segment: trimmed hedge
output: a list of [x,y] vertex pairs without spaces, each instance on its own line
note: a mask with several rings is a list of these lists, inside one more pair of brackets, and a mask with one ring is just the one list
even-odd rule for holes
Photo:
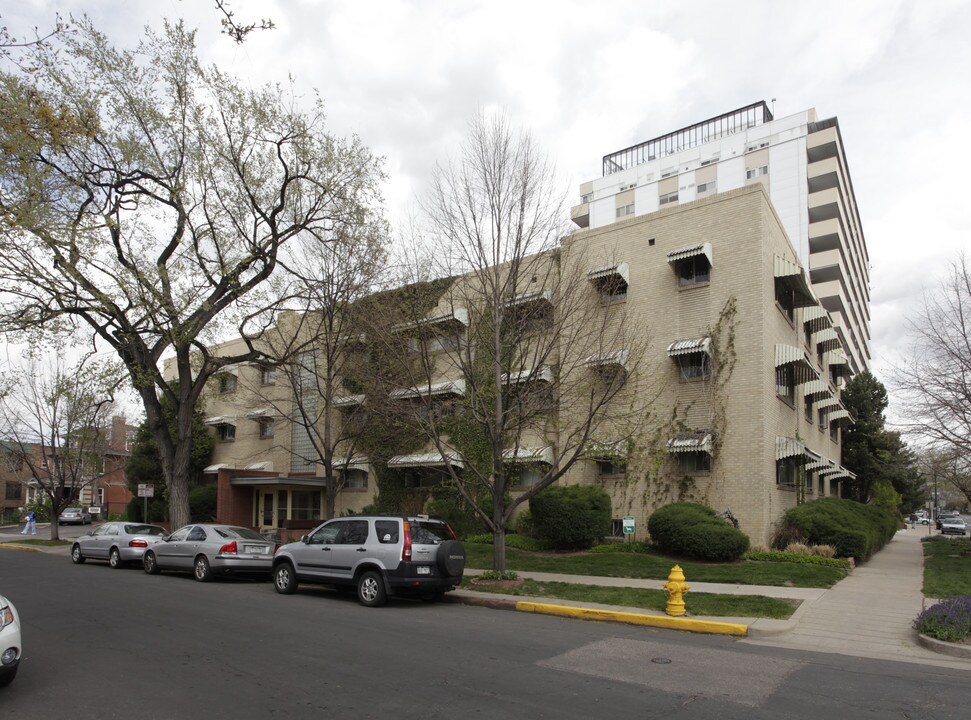
[[658,509],[648,519],[648,528],[652,541],[659,550],[668,554],[704,561],[736,561],[749,549],[749,540],[746,535],[718,516],[712,508],[696,503],[674,503]]
[[586,550],[601,540],[609,532],[612,514],[611,497],[601,488],[593,486],[552,486],[535,495],[529,502],[534,534],[541,541],[556,550]]
[[832,558],[802,553],[782,551],[750,551],[744,556],[747,560],[763,562],[785,562],[837,567],[845,569],[850,569],[850,562],[843,558]]
[[826,544],[834,546],[838,557],[851,557],[864,561],[893,538],[898,528],[899,515],[895,512],[873,505],[867,505],[851,500],[829,497],[803,503],[790,509],[783,515],[776,537],[787,538],[797,536],[808,544]]

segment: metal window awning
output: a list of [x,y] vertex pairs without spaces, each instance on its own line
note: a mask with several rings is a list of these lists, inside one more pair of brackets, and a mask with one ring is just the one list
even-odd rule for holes
[[826,382],[819,380],[812,380],[804,384],[803,391],[803,396],[807,401],[812,402],[817,398],[823,398],[827,396],[832,396],[832,391]]
[[400,332],[410,330],[418,330],[422,328],[438,325],[458,324],[464,326],[468,326],[469,322],[468,310],[464,308],[455,308],[439,314],[422,318],[412,321],[397,324],[391,330],[395,332]]
[[583,456],[588,459],[599,460],[597,459],[610,460],[618,458],[627,458],[629,451],[629,446],[627,440],[621,439],[622,440],[600,441],[590,441],[584,451]]
[[293,477],[276,475],[277,476],[255,477],[236,477],[229,479],[232,486],[254,487],[267,486],[292,486],[313,487],[321,489],[326,489],[326,479],[322,477],[304,476]]
[[614,365],[619,366],[626,370],[629,354],[627,350],[621,350],[617,351],[605,352],[589,356],[583,363],[589,367],[601,367]]
[[819,304],[810,286],[804,270],[800,265],[776,254],[774,260],[774,278],[778,281],[783,282],[794,292],[794,307],[811,307]]
[[213,374],[227,374],[238,377],[239,366],[238,362],[233,364],[228,364],[221,367],[217,368]]
[[832,321],[828,311],[820,305],[804,307],[802,314],[802,319],[804,324],[808,326],[811,332],[818,332],[824,328],[828,328],[832,326]]
[[711,338],[706,336],[702,338],[681,340],[671,343],[667,348],[667,353],[669,357],[673,357],[686,354],[701,353],[710,354]]
[[813,471],[831,467],[832,463],[828,460],[823,458],[819,458],[821,459],[811,461],[806,463],[805,468],[806,471]]
[[503,383],[510,384],[519,384],[529,382],[543,382],[552,383],[553,379],[553,374],[551,368],[547,366],[539,366],[539,367],[506,374],[502,376]]
[[711,242],[702,242],[676,249],[667,253],[667,260],[669,264],[673,264],[685,259],[701,255],[703,255],[707,258],[709,265],[713,265],[713,254]]
[[713,438],[711,433],[704,431],[697,432],[687,432],[679,433],[670,438],[667,443],[667,449],[669,453],[700,452],[711,454],[713,449],[712,442]]
[[850,372],[849,367],[849,362],[845,354],[842,349],[836,349],[825,354],[824,358],[828,366],[834,374],[842,376],[849,376]]
[[526,304],[541,302],[552,304],[553,294],[551,290],[538,290],[532,292],[521,294],[509,299],[504,303],[506,307],[515,307]]
[[273,465],[272,461],[264,461],[247,465],[243,468],[246,470],[271,471],[273,470]]
[[824,328],[818,332],[814,333],[812,339],[814,344],[823,352],[835,350],[841,348],[841,341],[835,329],[831,328]]
[[793,365],[795,372],[795,379],[797,384],[819,379],[819,372],[808,357],[805,351],[800,348],[784,344],[775,344],[775,367],[781,367],[787,365]]
[[842,469],[838,465],[834,463],[830,463],[827,467],[820,469],[818,473],[821,476],[831,476],[836,475],[841,472]]
[[466,388],[465,380],[455,380],[436,383],[427,386],[407,388],[400,388],[391,392],[390,397],[394,399],[405,399],[429,396],[441,396],[445,395],[464,396]]
[[204,419],[204,424],[213,426],[224,425],[235,425],[236,417],[228,416],[213,416]]
[[803,443],[790,437],[777,436],[776,441],[776,461],[791,458],[805,458],[806,449]]
[[274,411],[272,407],[264,407],[256,409],[247,412],[245,417],[249,419],[253,419],[257,420],[273,416],[274,415]]
[[461,455],[456,454],[444,457],[439,453],[429,453],[427,454],[403,455],[391,457],[387,463],[389,467],[442,467],[451,466],[459,468],[465,467]]
[[216,464],[210,465],[204,468],[203,471],[204,474],[210,474],[217,473],[220,469],[227,468],[232,468],[231,464],[225,463]]
[[505,463],[514,464],[543,464],[552,465],[554,458],[553,447],[533,448],[520,447],[518,448],[509,448],[503,452],[503,459]]
[[629,263],[623,262],[618,264],[601,267],[590,271],[587,276],[590,281],[596,280],[609,277],[618,277],[629,285]]
[[848,411],[842,408],[840,408],[828,414],[827,419],[830,423],[842,420],[848,424],[852,423],[852,416]]
[[841,402],[835,398],[831,397],[820,401],[817,405],[817,410],[826,410],[827,408],[836,407],[842,409]]
[[354,394],[356,395],[342,396],[335,396],[332,402],[334,407],[351,407],[363,404],[365,400],[365,394]]
[[369,458],[364,456],[352,456],[354,457],[335,458],[333,462],[335,470],[358,470],[368,472],[370,463]]

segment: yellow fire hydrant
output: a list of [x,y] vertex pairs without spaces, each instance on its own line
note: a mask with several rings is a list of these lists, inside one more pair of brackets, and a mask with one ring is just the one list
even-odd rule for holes
[[668,595],[668,600],[665,611],[667,615],[676,616],[681,616],[686,613],[685,604],[683,598],[683,594],[690,590],[690,585],[685,582],[685,575],[679,565],[675,565],[672,569],[667,580],[663,586],[665,591]]

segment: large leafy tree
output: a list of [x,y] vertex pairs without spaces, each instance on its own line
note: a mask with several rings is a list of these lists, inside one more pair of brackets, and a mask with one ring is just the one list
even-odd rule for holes
[[[156,441],[169,494],[170,521],[179,526],[189,520],[188,490],[192,452],[193,413],[207,380],[224,365],[263,359],[255,340],[270,325],[301,269],[299,263],[281,264],[291,240],[333,244],[346,223],[358,224],[376,198],[380,167],[358,140],[344,141],[326,133],[321,101],[305,103],[282,86],[250,88],[217,69],[200,65],[192,33],[180,24],[167,25],[161,34],[148,32],[135,51],[118,50],[85,19],[76,31],[27,48],[29,60],[0,75],[0,281],[6,291],[0,300],[0,329],[24,334],[87,331],[121,358],[145,410],[147,427]],[[208,346],[231,333],[249,340],[245,349],[230,357],[212,357]],[[162,402],[171,406],[176,422],[167,422]],[[170,372],[159,369],[163,355],[171,359]]]
[[922,485],[916,457],[903,440],[898,432],[887,430],[885,414],[888,404],[886,387],[870,371],[864,371],[850,380],[840,396],[855,422],[842,432],[842,464],[856,475],[856,479],[845,483],[846,495],[861,502],[869,502],[875,494],[886,497],[888,487],[901,496],[901,510],[908,511],[923,504]]

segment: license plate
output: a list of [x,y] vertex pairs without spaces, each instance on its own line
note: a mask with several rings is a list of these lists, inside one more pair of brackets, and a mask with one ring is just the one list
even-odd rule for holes
[[431,575],[431,568],[428,566],[418,566],[417,570],[417,574],[422,575]]
[[244,553],[266,555],[267,554],[268,548],[265,546],[244,546]]

